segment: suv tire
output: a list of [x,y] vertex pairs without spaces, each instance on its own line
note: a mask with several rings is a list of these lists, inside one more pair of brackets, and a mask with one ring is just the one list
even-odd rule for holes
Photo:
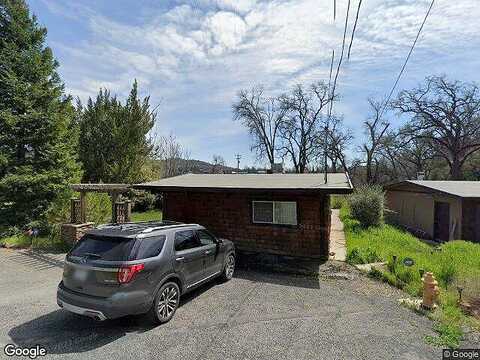
[[161,324],[166,323],[171,320],[175,313],[179,305],[180,297],[180,290],[178,285],[174,282],[167,282],[161,286],[157,293],[152,307],[149,312],[149,317],[154,323]]
[[221,277],[223,281],[228,281],[232,279],[234,273],[235,267],[235,256],[232,252],[227,256],[225,264]]

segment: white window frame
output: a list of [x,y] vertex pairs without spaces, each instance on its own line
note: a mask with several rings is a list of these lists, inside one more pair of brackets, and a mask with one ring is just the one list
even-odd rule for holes
[[[253,201],[252,202],[252,223],[259,224],[281,225],[290,226],[297,226],[298,224],[298,219],[297,202],[295,201],[277,201],[259,200],[255,200]],[[276,221],[275,216],[275,204],[277,203],[287,203],[292,204],[292,202],[295,206],[295,223],[280,223]],[[273,210],[272,218],[273,222],[256,221],[255,218],[255,203],[272,203],[272,212]]]

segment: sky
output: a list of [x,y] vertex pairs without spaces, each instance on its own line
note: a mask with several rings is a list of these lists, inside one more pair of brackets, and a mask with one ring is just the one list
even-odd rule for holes
[[[332,49],[340,55],[348,0],[337,0],[337,18],[333,19],[333,0],[117,0],[75,1],[53,0],[27,0],[31,10],[48,30],[47,42],[60,64],[59,71],[68,93],[85,101],[105,87],[123,99],[127,96],[134,79],[138,79],[141,96],[150,95],[151,104],[159,107],[155,133],[161,135],[174,135],[191,152],[191,158],[211,161],[214,154],[221,154],[229,165],[236,166],[235,154],[242,154],[241,165],[262,165],[250,151],[250,139],[246,129],[232,119],[232,105],[239,90],[262,85],[268,94],[275,95],[286,92],[299,83],[307,85],[315,81],[328,80]],[[390,91],[430,4],[431,0],[363,0],[350,59],[343,62],[336,92],[341,96],[335,107],[335,113],[343,114],[345,124],[357,136],[349,152],[351,157],[357,156],[355,144],[362,142],[362,124],[369,114],[367,98],[383,99]],[[436,0],[416,47],[397,89],[413,89],[428,75],[445,75],[452,79],[478,82],[480,70],[480,0]],[[359,0],[352,0],[348,30],[350,36]],[[393,114],[389,114],[394,125],[404,121]]]

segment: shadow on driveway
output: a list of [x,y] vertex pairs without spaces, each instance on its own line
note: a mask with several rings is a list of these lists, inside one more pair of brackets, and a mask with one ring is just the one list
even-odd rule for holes
[[320,289],[318,278],[309,276],[301,275],[294,275],[290,274],[286,276],[283,274],[279,274],[271,271],[267,268],[255,267],[254,270],[241,269],[237,271],[235,277],[241,279],[255,282],[266,283],[277,285],[290,286],[312,289]]
[[16,252],[7,253],[8,258],[13,261],[36,271],[46,270],[53,268],[63,268],[65,254],[53,254],[45,252],[39,251],[25,250],[15,251]]
[[19,346],[24,347],[31,347],[38,345],[45,347],[48,354],[54,354],[77,353],[96,349],[115,341],[129,333],[143,333],[150,330],[155,326],[142,323],[142,317],[128,317],[100,322],[90,318],[70,313],[63,310],[57,310],[12,328],[8,333],[13,342]]
[[[43,346],[49,354],[57,354],[80,353],[103,347],[131,333],[141,334],[149,331],[160,325],[153,324],[146,316],[138,315],[103,321],[99,321],[59,309],[14,327],[7,333],[16,345],[23,347],[33,347],[37,345]],[[220,283],[216,281],[212,281],[184,295],[180,301],[180,308],[213,287]]]

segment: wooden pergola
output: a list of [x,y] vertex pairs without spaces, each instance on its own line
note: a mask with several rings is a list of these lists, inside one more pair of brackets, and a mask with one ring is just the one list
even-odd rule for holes
[[127,193],[130,188],[130,184],[105,184],[99,183],[93,184],[87,183],[89,184],[74,184],[70,185],[71,189],[80,193],[80,199],[72,198],[71,201],[71,224],[87,223],[86,215],[87,193],[92,192],[103,193],[107,193],[111,196],[112,212],[112,223],[130,222],[131,208],[131,203],[129,200],[121,202],[118,201],[119,196],[123,193]]

